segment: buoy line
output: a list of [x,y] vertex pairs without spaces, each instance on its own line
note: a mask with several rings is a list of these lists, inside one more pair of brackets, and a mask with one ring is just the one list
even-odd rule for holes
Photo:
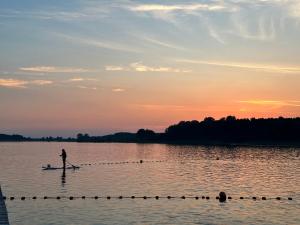
[[11,197],[3,196],[2,199],[6,201],[22,200],[20,201],[31,200],[72,200],[83,199],[81,200],[90,199],[95,199],[93,200],[104,199],[108,200],[115,199],[120,199],[118,200],[127,199],[153,199],[157,200],[162,199],[169,199],[167,200],[176,199],[181,199],[183,200],[188,199],[201,200],[199,199],[208,200],[215,199],[221,202],[225,202],[227,200],[254,200],[252,201],[261,200],[263,201],[268,200],[287,201],[291,201],[294,199],[291,197],[254,197],[256,196],[250,197],[242,197],[244,196],[238,197],[233,197],[229,196],[227,197],[222,194],[221,193],[223,192],[220,192],[219,196],[213,197],[207,196],[201,195],[203,196],[184,196],[186,195],[178,196],[180,195],[174,196],[169,195],[167,196],[134,196],[136,195],[129,196],[125,196],[121,195],[117,196],[96,196],[98,195],[92,196],[53,196],[31,196],[33,197],[25,196],[9,196]]
[[80,163],[77,165],[84,166],[101,165],[119,165],[134,164],[151,163],[158,163],[167,162],[167,160],[151,160],[147,161],[143,160],[140,160],[136,161],[126,161],[110,162],[100,162],[84,163]]

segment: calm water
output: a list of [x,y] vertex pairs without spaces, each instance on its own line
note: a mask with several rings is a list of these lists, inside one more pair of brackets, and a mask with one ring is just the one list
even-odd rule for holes
[[[176,146],[153,144],[126,144],[60,143],[0,143],[0,180],[4,195],[9,196],[79,196],[83,195],[90,196],[120,196],[146,196],[183,196],[210,196],[211,200],[177,199],[168,200],[142,199],[119,199],[53,200],[22,200],[6,201],[11,224],[162,224],[300,224],[300,159],[297,155],[300,149],[288,148],[252,148],[244,147],[240,148]],[[41,166],[46,164],[57,165],[61,164],[59,156],[61,148],[66,148],[68,155],[68,160],[74,164],[85,163],[148,160],[169,160],[160,163],[99,165],[85,166],[77,171],[66,171],[66,177],[62,179],[62,171],[42,171]],[[239,196],[293,197],[293,201],[281,200],[256,201],[250,200],[238,200]],[[214,199],[222,189],[235,199],[226,203],[220,203]]]

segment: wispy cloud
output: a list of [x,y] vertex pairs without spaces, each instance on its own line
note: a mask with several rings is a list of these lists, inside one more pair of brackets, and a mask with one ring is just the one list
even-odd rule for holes
[[235,15],[231,17],[231,20],[233,25],[232,27],[233,31],[227,31],[226,33],[240,37],[246,39],[261,41],[267,41],[274,40],[276,36],[276,31],[273,17],[269,15],[259,15],[257,18],[253,19],[247,19],[243,18],[242,19],[240,15]]
[[25,86],[28,82],[23,80],[11,79],[0,79],[0,86],[6,87],[17,88],[25,88]]
[[147,66],[139,62],[134,63],[130,64],[130,66],[134,71],[139,72],[164,72],[181,73],[188,73],[192,71],[188,70],[184,70],[176,68],[166,67],[155,67]]
[[107,65],[109,66],[105,66],[105,70],[108,71],[123,71],[126,69],[124,67],[120,66],[115,66]]
[[124,92],[126,90],[122,88],[113,88],[112,91],[115,92]]
[[138,53],[142,51],[136,48],[137,47],[129,46],[127,45],[122,43],[109,41],[107,40],[97,40],[85,37],[79,37],[62,34],[55,33],[56,36],[61,37],[69,41],[76,43],[93,46],[99,48],[107,49],[111,50],[127,52],[136,53]]
[[229,10],[224,4],[220,3],[212,3],[210,4],[175,4],[171,5],[155,4],[142,4],[130,7],[130,10],[140,12],[150,12],[161,11],[165,12],[180,11],[186,11],[184,12],[193,11],[218,11]]
[[173,49],[178,50],[187,50],[183,47],[179,46],[173,44],[158,40],[153,38],[147,37],[142,37],[142,39],[146,41],[159,46]]
[[244,69],[261,71],[275,73],[287,73],[300,74],[300,67],[293,67],[278,65],[271,65],[257,64],[253,63],[253,64],[248,63],[234,62],[211,61],[201,60],[200,60],[180,59],[175,60],[178,62],[195,64],[199,64],[215,66],[226,67],[237,68]]
[[97,90],[97,87],[91,87],[82,85],[78,85],[77,88],[82,89],[96,90]]
[[175,111],[179,111],[186,110],[186,106],[182,105],[175,105],[159,104],[137,104],[139,105],[134,105],[142,109],[149,110],[159,111],[162,110]]
[[28,72],[49,73],[79,73],[90,72],[90,70],[82,68],[63,67],[46,66],[37,66],[33,67],[23,67],[19,68],[19,70]]
[[191,70],[168,67],[161,66],[157,67],[149,66],[145,65],[140,62],[134,62],[136,63],[131,63],[130,65],[125,67],[121,66],[107,66],[104,68],[108,71],[126,71],[145,72],[161,72],[178,73],[188,73],[192,71],[189,71]]
[[300,107],[300,101],[290,100],[241,100],[236,102],[240,103],[256,105],[265,106],[273,106],[280,107],[285,106]]
[[46,85],[53,84],[53,81],[47,80],[33,80],[28,82],[29,84],[40,85]]
[[31,81],[15,79],[0,79],[0,86],[4,87],[13,88],[26,88],[28,84],[29,85],[48,85],[53,83],[53,81],[47,80],[31,80]]

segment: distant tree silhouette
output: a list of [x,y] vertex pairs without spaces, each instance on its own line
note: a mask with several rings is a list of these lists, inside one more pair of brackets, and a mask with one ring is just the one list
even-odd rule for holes
[[137,141],[151,141],[155,140],[157,136],[156,135],[154,131],[147,129],[139,129],[136,134]]
[[206,117],[202,122],[194,121],[182,121],[175,125],[171,125],[166,129],[165,134],[166,139],[170,141],[178,141],[182,140],[186,141],[190,140],[203,142],[208,141],[241,142],[252,141],[265,141],[269,142],[282,141],[296,141],[300,142],[300,118],[285,118],[281,117],[277,118],[262,119],[257,119],[253,118],[249,119],[237,119],[233,116],[228,116],[225,118],[221,118],[220,120],[216,120],[211,117]]
[[235,143],[260,143],[264,144],[291,143],[296,143],[300,144],[300,117],[292,118],[285,118],[281,117],[275,118],[264,118],[238,119],[234,116],[229,116],[216,120],[212,117],[207,117],[202,121],[193,120],[191,121],[181,121],[177,124],[169,126],[164,133],[155,133],[154,131],[147,129],[140,129],[135,133],[123,132],[102,136],[90,136],[87,133],[83,134],[81,133],[77,134],[77,138],[50,137],[36,138],[29,138],[14,134],[15,135],[0,134],[0,141],[60,141],[95,142],[144,142],[167,143],[198,143],[202,144]]

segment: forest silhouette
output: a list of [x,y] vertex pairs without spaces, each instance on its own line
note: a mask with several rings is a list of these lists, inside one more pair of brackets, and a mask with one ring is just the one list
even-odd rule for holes
[[36,138],[24,137],[20,135],[14,135],[0,134],[0,141],[58,141],[81,142],[126,142],[149,143],[171,143],[200,144],[257,144],[300,144],[300,117],[292,118],[285,118],[281,117],[277,118],[264,118],[238,119],[233,116],[229,116],[216,120],[210,116],[201,121],[194,120],[190,121],[182,121],[177,124],[172,125],[165,129],[165,132],[161,133],[155,133],[154,131],[147,129],[139,129],[136,133],[124,132],[101,136],[89,136],[89,134],[83,134],[79,133],[76,138],[50,137]]

